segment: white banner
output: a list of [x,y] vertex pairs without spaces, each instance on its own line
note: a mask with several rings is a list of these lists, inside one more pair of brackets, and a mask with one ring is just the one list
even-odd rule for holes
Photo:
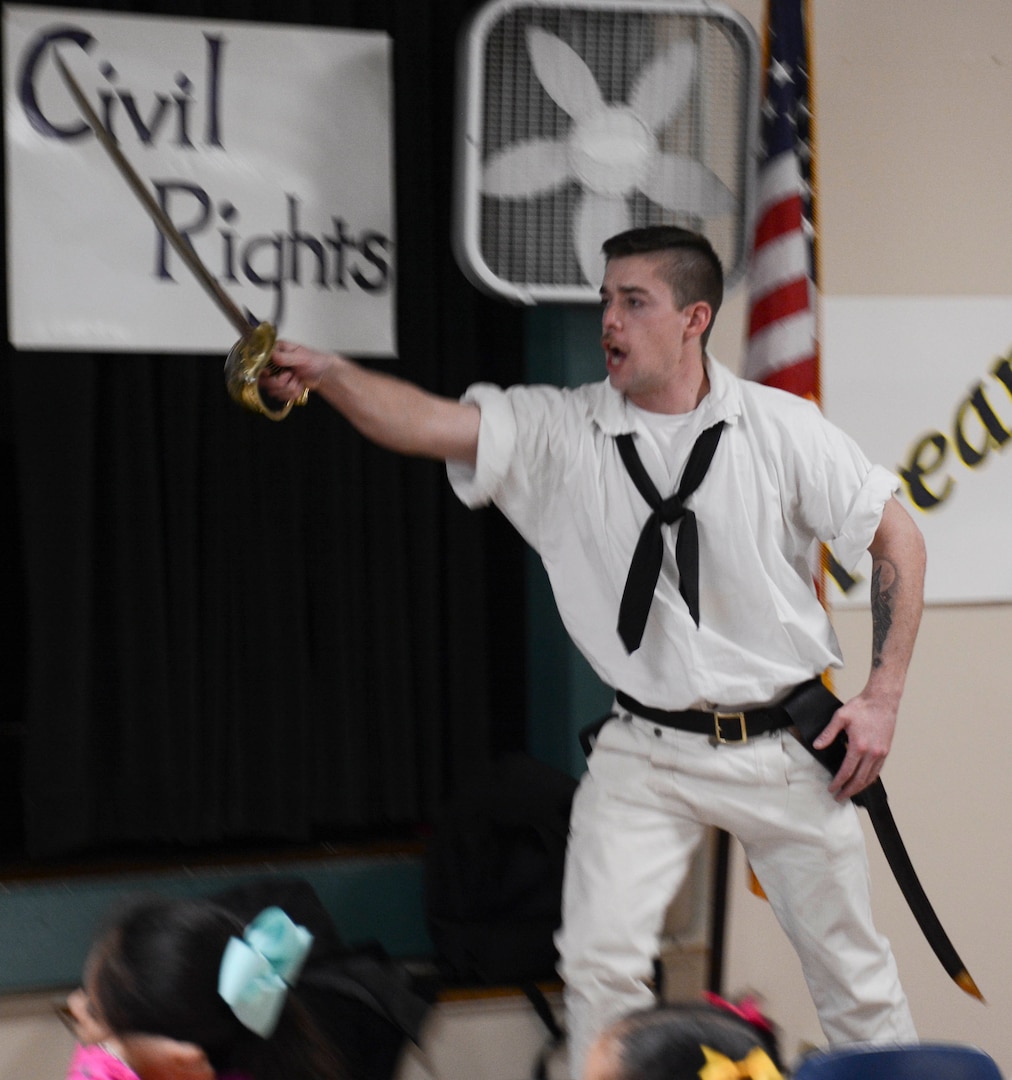
[[390,39],[382,33],[103,13],[5,4],[3,15],[9,336],[14,347],[28,349],[226,353],[238,334],[164,239],[81,116],[52,59],[57,49],[99,116],[160,205],[231,298],[257,321],[270,320],[283,335],[358,355],[392,354],[395,348]]
[[[1012,508],[1012,297],[824,297],[822,381],[825,414],[855,438],[872,460],[894,470],[903,480],[900,496],[924,533],[928,551],[926,600],[935,603],[1012,601],[1012,563],[1005,520]],[[831,580],[826,585],[831,603],[840,606],[868,603],[869,558],[857,574],[862,580],[846,592]]]

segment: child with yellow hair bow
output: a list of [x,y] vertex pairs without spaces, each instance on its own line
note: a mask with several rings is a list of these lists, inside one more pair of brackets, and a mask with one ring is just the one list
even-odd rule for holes
[[708,1003],[662,1005],[632,1013],[613,1024],[598,1036],[587,1057],[583,1080],[784,1080],[774,1031],[768,1023],[754,1024],[733,1008]]

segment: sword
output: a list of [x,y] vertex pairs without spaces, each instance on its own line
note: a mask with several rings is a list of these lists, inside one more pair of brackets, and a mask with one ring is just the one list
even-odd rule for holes
[[[881,778],[876,778],[875,782],[853,797],[853,801],[866,809],[883,851],[898,884],[918,924],[945,970],[961,989],[983,1002],[983,996],[956,951],[932,907],[917,876],[892,814]],[[800,734],[803,744],[834,776],[839,769],[846,754],[846,736],[842,733],[827,749],[817,750],[811,745],[843,703],[817,679],[782,704]]]
[[240,334],[240,338],[229,352],[225,365],[226,386],[231,397],[240,404],[273,420],[285,419],[294,404],[304,405],[308,399],[308,389],[293,401],[284,402],[280,408],[273,408],[260,392],[259,379],[262,372],[273,370],[271,357],[276,339],[276,329],[268,322],[255,323],[245,315],[203,263],[192,246],[179,232],[123,153],[112,135],[101,121],[59,53],[54,50],[53,55],[57,67],[79,109],[107,153],[157,227],[216,305]]

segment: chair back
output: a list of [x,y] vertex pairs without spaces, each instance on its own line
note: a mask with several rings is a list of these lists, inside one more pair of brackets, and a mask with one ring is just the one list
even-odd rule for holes
[[847,1046],[812,1055],[801,1063],[793,1073],[794,1080],[1003,1080],[1002,1074],[994,1060],[981,1049],[970,1045],[939,1043],[920,1043],[908,1045],[884,1046]]

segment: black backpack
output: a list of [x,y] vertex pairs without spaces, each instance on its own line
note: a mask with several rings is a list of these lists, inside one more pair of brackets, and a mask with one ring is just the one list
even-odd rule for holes
[[404,965],[389,957],[377,942],[352,948],[346,947],[334,922],[309,881],[282,875],[251,879],[216,893],[213,898],[246,923],[268,905],[280,905],[295,922],[308,928],[314,935],[313,945],[299,978],[299,997],[316,1022],[321,1033],[334,1045],[342,1060],[346,1080],[393,1080],[407,1039],[419,1044],[423,1022],[432,1003],[416,986]]
[[524,993],[547,1029],[548,1040],[533,1065],[532,1076],[539,1080],[546,1078],[549,1058],[562,1043],[565,1036],[537,982],[554,979],[557,956],[553,938],[561,920],[563,870],[571,806],[577,783],[572,777],[525,755],[515,753],[501,758],[452,797],[440,817],[426,857],[426,917],[442,977],[455,983],[517,986]]
[[450,798],[438,821],[426,855],[425,886],[427,924],[443,976],[452,982],[483,985],[518,984],[554,979],[557,954],[552,938],[561,920],[562,877],[571,805],[577,782],[568,775],[523,754],[509,754],[499,759]]

